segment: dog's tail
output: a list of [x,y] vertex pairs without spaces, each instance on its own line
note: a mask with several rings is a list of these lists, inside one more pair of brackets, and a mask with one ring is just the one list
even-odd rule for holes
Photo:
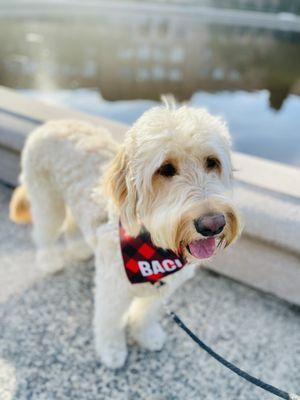
[[30,203],[28,199],[27,190],[24,185],[20,185],[13,192],[9,207],[9,216],[12,221],[18,224],[29,224],[32,220],[30,208]]

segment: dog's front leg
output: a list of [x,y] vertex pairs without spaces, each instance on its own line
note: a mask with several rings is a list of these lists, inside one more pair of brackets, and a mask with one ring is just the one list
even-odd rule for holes
[[163,300],[161,296],[154,296],[135,298],[130,309],[129,321],[133,338],[143,347],[152,351],[158,351],[163,347],[166,337],[166,335],[159,322],[162,304]]
[[95,344],[97,354],[103,363],[110,368],[119,368],[124,365],[127,355],[127,349],[125,331],[124,327],[125,323],[124,319],[124,315],[129,307],[131,301],[131,297],[119,291],[113,284],[113,282],[107,279],[103,279],[99,276],[96,283],[95,304],[94,326]]
[[102,362],[110,368],[119,368],[124,365],[127,355],[127,349],[125,331],[125,315],[129,308],[132,300],[132,296],[120,264],[120,253],[118,239],[110,230],[105,230],[105,235],[101,236],[99,245],[96,251],[95,301],[94,330],[96,351]]

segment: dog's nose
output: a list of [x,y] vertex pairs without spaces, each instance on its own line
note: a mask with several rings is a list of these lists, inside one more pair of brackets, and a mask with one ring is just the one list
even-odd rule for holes
[[204,236],[209,237],[214,236],[222,232],[224,228],[226,223],[225,218],[223,214],[210,214],[194,220],[194,224],[197,231],[199,233]]

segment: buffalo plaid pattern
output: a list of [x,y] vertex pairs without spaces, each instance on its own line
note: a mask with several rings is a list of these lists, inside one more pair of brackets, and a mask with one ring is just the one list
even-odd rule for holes
[[[143,232],[136,237],[135,238],[128,235],[120,223],[119,228],[121,250],[125,269],[129,281],[133,284],[148,282],[153,284],[168,275],[176,272],[183,268],[186,263],[183,258],[172,251],[163,249],[155,246],[152,242],[148,232]],[[163,265],[173,266],[170,268],[164,268]],[[140,267],[142,265],[147,266],[146,270]],[[154,264],[159,266],[155,268]]]

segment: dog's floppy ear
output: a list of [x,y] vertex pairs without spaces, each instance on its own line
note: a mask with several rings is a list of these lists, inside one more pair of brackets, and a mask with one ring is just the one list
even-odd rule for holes
[[112,200],[116,207],[119,209],[124,202],[127,196],[126,174],[127,172],[127,158],[124,147],[122,147],[117,154],[108,165],[106,169],[103,177],[104,187],[107,194]]
[[137,218],[136,206],[137,204],[137,193],[128,157],[124,146],[122,146],[117,154],[107,167],[104,176],[104,187],[107,194],[112,200],[114,204],[119,211],[121,220],[128,234],[135,236],[139,233],[140,229]]

